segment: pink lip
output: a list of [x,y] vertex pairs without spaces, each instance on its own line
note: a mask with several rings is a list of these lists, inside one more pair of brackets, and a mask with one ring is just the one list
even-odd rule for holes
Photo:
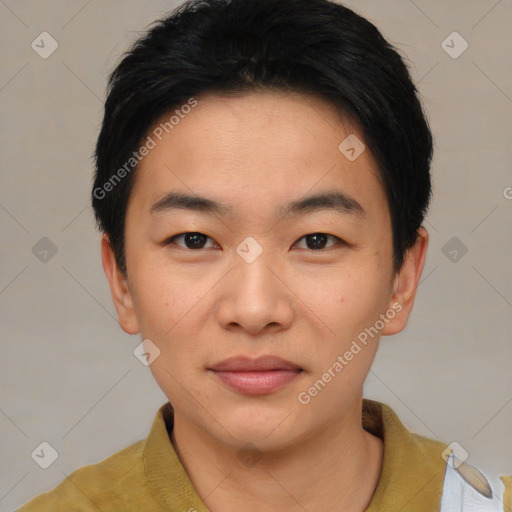
[[244,394],[253,395],[261,395],[273,392],[287,384],[300,375],[302,368],[290,362],[275,356],[266,356],[255,359],[251,359],[246,357],[238,357],[227,359],[208,369],[215,373],[224,384],[235,390]]

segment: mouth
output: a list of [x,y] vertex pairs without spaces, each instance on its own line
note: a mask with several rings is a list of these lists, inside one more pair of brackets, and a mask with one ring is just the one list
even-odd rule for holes
[[250,395],[262,395],[269,394],[287,385],[300,376],[304,369],[293,363],[276,356],[266,356],[255,359],[241,356],[227,359],[208,368],[222,383],[231,389],[243,394]]

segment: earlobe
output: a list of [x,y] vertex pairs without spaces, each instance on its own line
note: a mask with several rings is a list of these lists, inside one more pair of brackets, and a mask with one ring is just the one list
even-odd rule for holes
[[112,297],[118,316],[118,320],[121,327],[127,334],[136,334],[140,332],[133,304],[133,300],[128,286],[127,279],[122,273],[119,268],[107,234],[103,234],[101,241],[102,262],[105,273],[109,283]]
[[416,294],[425,262],[427,252],[429,237],[428,233],[425,228],[420,227],[417,233],[417,237],[414,245],[406,253],[403,265],[395,277],[393,285],[393,292],[389,304],[389,308],[397,312],[395,316],[387,323],[382,332],[382,335],[390,335],[395,334],[403,330],[407,326],[408,319],[413,307]]

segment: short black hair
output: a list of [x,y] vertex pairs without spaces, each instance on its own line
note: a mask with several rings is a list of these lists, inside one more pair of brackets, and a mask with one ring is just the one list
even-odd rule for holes
[[108,236],[121,272],[126,276],[124,233],[126,209],[140,155],[137,151],[154,123],[165,114],[203,93],[241,94],[269,89],[312,94],[329,102],[360,126],[364,140],[379,166],[378,172],[386,194],[390,210],[393,236],[393,260],[395,272],[401,268],[406,252],[414,243],[427,211],[431,193],[430,169],[433,152],[432,134],[416,88],[402,57],[373,24],[347,7],[329,0],[189,0],[170,13],[166,18],[156,21],[125,55],[110,76],[102,126],[95,149],[96,167],[92,192],[92,202],[98,228]]

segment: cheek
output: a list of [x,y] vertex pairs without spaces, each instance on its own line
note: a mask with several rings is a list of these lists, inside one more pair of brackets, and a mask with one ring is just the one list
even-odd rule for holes
[[163,271],[156,265],[143,263],[142,259],[139,259],[131,276],[132,284],[131,289],[135,312],[141,331],[141,335],[145,338],[154,339],[156,343],[161,343],[164,338],[172,334],[173,326],[185,315],[187,306],[180,282],[169,272]]
[[151,369],[158,382],[172,380],[168,373],[177,376],[185,374],[199,364],[201,349],[201,331],[208,320],[205,283],[200,284],[181,273],[154,264],[143,264],[140,260],[133,276],[134,284],[133,294],[135,311],[139,323],[142,339],[150,339],[160,351],[160,357],[151,364]]
[[310,301],[317,300],[314,310],[319,312],[320,316],[340,340],[348,341],[354,338],[363,330],[373,325],[387,306],[391,290],[390,284],[385,271],[373,265],[354,265],[350,271],[332,272],[325,284],[324,293],[310,295]]

